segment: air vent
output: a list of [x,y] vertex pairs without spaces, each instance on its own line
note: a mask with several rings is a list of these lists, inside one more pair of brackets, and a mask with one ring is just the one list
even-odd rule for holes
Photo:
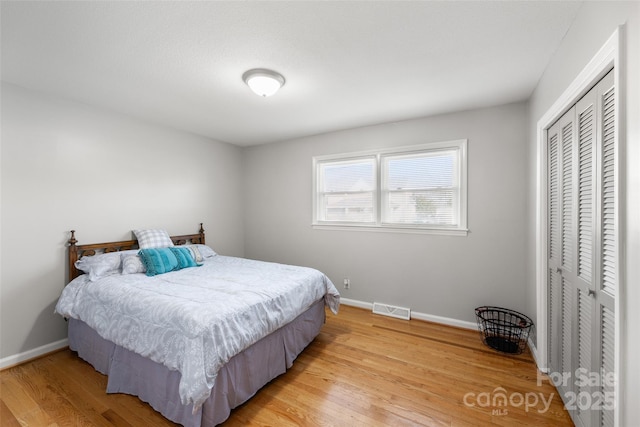
[[373,313],[407,320],[411,319],[409,318],[411,313],[410,308],[400,307],[395,306],[381,303],[373,302]]

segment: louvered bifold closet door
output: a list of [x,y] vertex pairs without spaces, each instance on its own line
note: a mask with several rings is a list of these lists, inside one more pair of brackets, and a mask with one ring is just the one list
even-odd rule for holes
[[[574,244],[575,240],[574,219],[575,214],[574,203],[574,162],[574,113],[573,109],[559,121],[562,145],[562,189],[561,193],[562,255],[561,273],[562,277],[562,301],[561,372],[570,372],[572,365],[572,353],[575,319],[573,313],[576,277],[575,277],[574,256],[575,251]],[[568,391],[574,389],[568,384],[561,385]]]
[[549,232],[548,263],[549,268],[548,273],[549,323],[549,362],[552,372],[557,372],[561,369],[562,327],[562,277],[560,273],[561,261],[561,241],[562,237],[560,215],[560,178],[561,174],[559,140],[559,124],[555,123],[548,131],[548,202],[549,210],[548,214],[549,222],[548,228]]
[[548,259],[549,329],[549,358],[551,371],[556,378],[565,378],[556,386],[577,426],[614,426],[615,344],[615,302],[618,286],[618,167],[616,125],[616,108],[613,71],[600,81],[547,131],[548,157],[548,205],[549,255]]
[[602,393],[604,403],[600,416],[600,423],[604,426],[614,426],[613,410],[615,375],[615,301],[618,291],[618,200],[617,196],[618,176],[618,169],[617,142],[615,124],[616,105],[615,100],[615,89],[613,85],[613,78],[611,74],[608,79],[604,78],[601,90],[603,123],[602,136],[602,251],[602,281],[597,297],[597,308],[599,313],[600,339],[598,351],[599,365],[603,378],[599,392]]
[[[572,416],[577,425],[593,426],[590,400],[594,389],[586,381],[577,381],[577,372],[588,373],[592,371],[592,350],[593,346],[592,335],[594,318],[591,291],[594,280],[593,273],[594,269],[596,217],[596,179],[598,118],[597,109],[594,96],[590,91],[576,106],[576,119],[578,124],[577,147],[578,154],[577,171],[578,182],[577,187],[577,227],[578,279],[576,288],[577,310],[577,330],[574,339],[574,349],[576,347],[574,372],[571,381],[576,384],[575,395],[566,397],[570,400],[574,400]],[[578,403],[578,397],[582,398],[583,402]]]
[[[575,319],[574,311],[575,299],[574,273],[575,269],[575,215],[574,202],[575,178],[573,166],[575,162],[574,146],[575,132],[574,118],[575,114],[572,109],[560,118],[548,131],[549,173],[548,177],[549,209],[549,286],[550,328],[549,341],[551,370],[556,374],[561,373],[565,376],[570,375],[573,364],[573,342]],[[573,391],[573,383],[563,382],[557,385],[559,393],[566,394]]]
[[614,307],[618,276],[617,211],[617,168],[615,122],[615,97],[613,73],[610,72],[576,104],[576,119],[578,124],[577,217],[577,329],[574,341],[576,350],[573,381],[576,385],[574,422],[578,425],[589,426],[614,426],[613,402],[614,396],[615,311]]
[[598,103],[602,115],[600,177],[600,196],[601,204],[599,257],[600,261],[599,278],[595,300],[599,343],[595,351],[595,358],[602,380],[598,387],[597,392],[603,403],[598,418],[598,425],[614,426],[614,418],[615,350],[615,300],[618,290],[619,271],[618,252],[618,169],[617,140],[615,127],[616,119],[616,95],[613,75],[611,71],[599,84]]

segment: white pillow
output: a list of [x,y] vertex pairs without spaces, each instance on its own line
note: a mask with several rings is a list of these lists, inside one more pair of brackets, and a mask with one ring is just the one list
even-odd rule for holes
[[94,281],[102,277],[120,273],[122,254],[133,254],[137,253],[137,250],[130,250],[126,251],[105,253],[91,256],[84,256],[75,262],[75,267],[80,270],[89,275],[89,280]]
[[122,274],[126,274],[145,273],[146,269],[140,257],[137,253],[132,254],[122,254]]
[[189,247],[194,247],[199,251],[203,258],[210,258],[216,256],[217,254],[213,249],[208,246],[201,244],[190,244],[184,246]]
[[169,235],[165,230],[159,229],[148,229],[144,230],[132,230],[138,241],[139,248],[141,249],[160,248],[173,247],[174,245]]

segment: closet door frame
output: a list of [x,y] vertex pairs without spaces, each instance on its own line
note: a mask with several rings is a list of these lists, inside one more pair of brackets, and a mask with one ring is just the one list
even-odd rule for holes
[[623,41],[624,25],[617,28],[604,45],[558,99],[537,123],[536,234],[536,283],[537,329],[536,345],[529,343],[538,367],[542,372],[549,373],[548,322],[548,254],[549,246],[547,180],[548,161],[547,138],[547,130],[603,77],[610,71],[614,69],[614,84],[618,95],[615,100],[617,153],[616,159],[618,188],[616,192],[617,218],[617,263],[618,290],[615,302],[615,367],[616,381],[614,390],[615,396],[615,407],[614,414],[616,425],[624,425],[620,417],[620,390],[625,388],[621,385],[625,380],[625,367],[621,360],[624,331],[624,322],[625,314],[620,302],[624,300],[626,294],[624,246],[621,242],[624,231],[624,216],[625,208],[624,199],[625,183],[623,178],[625,174],[624,164],[621,160],[625,158],[625,108],[624,96],[626,89],[624,85]]

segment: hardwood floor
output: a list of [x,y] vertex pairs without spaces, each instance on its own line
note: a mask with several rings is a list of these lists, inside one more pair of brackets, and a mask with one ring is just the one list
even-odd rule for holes
[[[497,353],[483,345],[477,332],[414,320],[406,321],[375,315],[365,310],[343,306],[338,317],[328,313],[327,322],[319,336],[298,358],[290,370],[267,385],[245,404],[233,411],[224,426],[478,426],[486,425],[553,426],[573,425],[555,390],[546,379],[539,381],[536,368],[530,355],[508,356]],[[15,426],[176,426],[135,397],[118,394],[105,394],[106,378],[69,350],[63,350],[0,372],[0,424],[4,427]]]

